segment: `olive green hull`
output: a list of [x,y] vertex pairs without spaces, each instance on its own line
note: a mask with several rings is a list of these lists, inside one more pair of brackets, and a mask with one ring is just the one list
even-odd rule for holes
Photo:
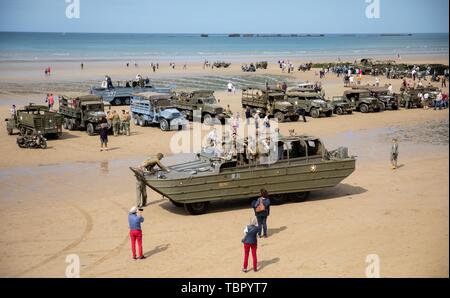
[[191,203],[220,200],[224,199],[253,198],[258,196],[261,188],[267,189],[271,195],[294,193],[312,191],[335,186],[351,174],[355,169],[355,159],[323,160],[319,157],[292,162],[282,161],[270,166],[262,166],[225,170],[219,174],[197,175],[181,179],[157,179],[153,176],[145,178],[146,185],[162,195],[178,203]]

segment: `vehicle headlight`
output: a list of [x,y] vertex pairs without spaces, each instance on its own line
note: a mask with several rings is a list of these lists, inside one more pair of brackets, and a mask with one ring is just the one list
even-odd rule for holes
[[298,105],[298,101],[297,102],[296,100],[295,105]]

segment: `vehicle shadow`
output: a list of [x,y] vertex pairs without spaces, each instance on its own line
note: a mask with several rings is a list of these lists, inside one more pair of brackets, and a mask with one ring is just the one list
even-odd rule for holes
[[50,138],[48,139],[55,140],[64,140],[68,139],[79,138],[80,136],[75,135],[65,131],[66,132],[63,132],[58,138],[52,137],[54,138]]
[[149,257],[167,250],[169,248],[170,244],[162,244],[157,246],[153,249],[144,253],[144,255],[146,258],[150,258]]
[[[340,184],[332,188],[320,190],[312,192],[306,202],[311,202],[323,200],[336,199],[357,195],[367,192],[367,189],[358,186],[354,186],[347,184]],[[208,208],[207,213],[228,212],[247,208],[252,212],[251,204],[255,198],[251,199],[239,199],[223,200],[211,203]],[[177,207],[168,201],[166,201],[158,205],[168,211],[176,214],[190,216],[183,207]],[[298,203],[285,201],[285,202],[275,205],[280,206],[287,204],[302,204]],[[269,199],[270,197],[270,190],[269,192]]]
[[280,258],[278,257],[268,260],[265,260],[258,262],[258,271],[260,271],[266,267],[273,264],[278,263],[280,260]]

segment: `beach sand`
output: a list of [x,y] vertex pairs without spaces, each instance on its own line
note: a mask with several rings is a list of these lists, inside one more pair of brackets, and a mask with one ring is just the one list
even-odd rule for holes
[[[380,256],[381,277],[449,277],[448,110],[402,110],[315,119],[308,118],[308,122],[282,123],[279,130],[286,135],[292,127],[298,133],[306,133],[320,137],[330,149],[348,145],[350,153],[358,156],[356,171],[336,187],[311,193],[309,202],[273,206],[268,222],[269,238],[260,240],[258,250],[260,272],[241,273],[243,254],[241,241],[242,231],[253,213],[246,200],[212,203],[210,212],[200,216],[191,216],[154,192],[149,191],[150,205],[145,209],[143,229],[146,260],[131,260],[126,211],[135,203],[135,179],[128,167],[138,164],[148,156],[161,152],[169,156],[165,162],[171,164],[169,142],[175,132],[162,132],[156,127],[132,127],[132,136],[110,137],[110,152],[100,152],[98,136],[90,137],[84,132],[66,131],[59,140],[49,140],[48,150],[22,150],[17,147],[14,136],[8,136],[5,129],[0,129],[0,277],[65,277],[66,255],[77,254],[81,259],[81,277],[365,277],[366,257],[372,253]],[[89,63],[82,72],[78,65],[54,67],[54,76],[44,77],[39,65],[0,65],[0,83],[3,87],[0,96],[0,118],[7,118],[11,103],[21,105],[30,101],[43,102],[44,94],[65,86],[76,91],[80,82],[101,80],[106,73],[117,79],[132,79],[136,74],[136,69],[119,67],[106,63],[103,68],[91,69]],[[237,64],[226,70],[205,70],[198,64],[174,71],[164,68],[155,75],[139,70],[142,75],[169,77],[220,75],[226,78],[243,74]],[[389,166],[389,139],[394,135],[400,137],[400,169],[392,170]],[[327,96],[341,95],[344,89],[341,80],[330,74],[322,81]],[[240,95],[219,91],[215,93],[223,106],[229,104],[233,111],[241,111]],[[315,82],[319,78],[315,70],[305,73],[295,72],[288,77],[292,80]],[[269,76],[284,75],[273,64],[269,69],[258,73]],[[391,82],[397,92],[402,81],[381,79],[381,84]],[[373,83],[373,77],[365,77],[363,83]],[[21,80],[19,88],[12,84],[13,80]],[[443,134],[444,138],[437,138],[434,134]],[[120,110],[129,107],[113,107]]]

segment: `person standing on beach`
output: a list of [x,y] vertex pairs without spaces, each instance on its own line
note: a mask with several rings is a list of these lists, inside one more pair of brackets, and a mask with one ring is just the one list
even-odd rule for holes
[[113,110],[111,118],[112,122],[113,132],[114,136],[118,136],[120,124],[120,117],[115,110]]
[[447,86],[446,82],[447,80],[445,74],[443,77],[442,75],[441,82],[441,88],[446,88]]
[[84,68],[84,63],[81,63],[81,70],[85,69]]
[[397,162],[399,151],[398,142],[397,138],[393,138],[390,152],[390,158],[392,169],[397,169]]
[[268,194],[267,190],[261,188],[260,193],[260,198],[259,198],[252,203],[252,206],[255,212],[258,224],[258,235],[260,238],[262,233],[264,238],[267,238],[268,235],[267,230],[267,218],[270,214],[270,199],[268,198]]
[[244,230],[244,239],[243,237],[242,242],[244,245],[244,260],[242,272],[247,273],[249,253],[251,249],[253,265],[253,267],[254,272],[257,272],[257,237],[258,229],[256,225],[257,221],[254,217],[250,220],[250,225],[246,226]]
[[130,136],[130,128],[131,116],[127,110],[126,112],[123,121],[123,134]]
[[250,125],[251,111],[250,107],[248,106],[246,106],[245,112],[246,122],[247,126]]
[[[107,121],[104,121],[100,126],[100,132],[99,130],[100,140],[101,146],[100,151],[108,151],[108,146],[107,148],[108,140],[108,133],[109,127]],[[103,118],[102,120],[104,120]]]
[[[147,258],[143,255],[142,240],[142,234],[141,223],[145,222],[142,213],[144,209],[139,209],[134,206],[130,210],[128,216],[128,220],[130,232],[129,232],[131,243],[132,255],[133,259],[143,259]],[[136,256],[136,241],[138,245],[139,258]]]
[[52,109],[54,104],[54,98],[53,94],[50,94],[49,98],[48,96],[48,105],[49,109]]

